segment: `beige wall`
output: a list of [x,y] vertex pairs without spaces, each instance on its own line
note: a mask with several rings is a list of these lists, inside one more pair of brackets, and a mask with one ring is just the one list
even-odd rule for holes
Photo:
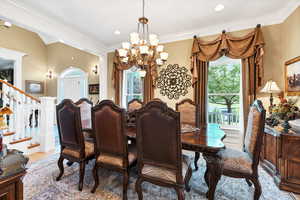
[[[288,17],[284,22],[281,27],[282,33],[282,60],[281,65],[282,67],[280,73],[284,74],[284,63],[289,60],[296,57],[300,56],[300,5],[293,14]],[[283,83],[282,89],[284,89],[284,79],[282,75],[282,85]],[[300,100],[298,100],[297,105],[300,106]],[[294,97],[297,98],[299,97]]]
[[[57,96],[57,77],[66,69],[70,67],[75,67],[79,68],[88,73],[88,80],[89,84],[99,83],[99,75],[94,75],[91,70],[93,66],[97,65],[99,66],[99,57],[69,46],[62,43],[54,43],[47,46],[48,58],[48,68],[54,71],[55,77],[51,80],[47,80],[47,96]],[[93,99],[97,97],[97,95],[93,95]]]
[[[272,79],[277,82],[280,88],[284,91],[284,62],[290,59],[300,55],[300,6],[281,24],[267,26],[263,26],[262,29],[266,45],[265,44],[264,67],[264,71],[263,84],[270,79]],[[190,68],[190,54],[192,46],[192,39],[185,40],[168,43],[165,44],[165,49],[169,54],[169,58],[166,64],[177,64]],[[188,94],[184,97],[181,97],[180,100],[170,100],[166,97],[164,97],[159,94],[159,90],[155,89],[155,97],[161,98],[164,101],[170,106],[174,108],[175,103],[184,98],[193,98],[193,90],[191,87]],[[112,86],[111,75],[112,69],[113,53],[108,53],[108,62],[109,68],[108,72],[109,80],[109,89],[108,87],[109,98],[114,98],[114,90]],[[235,36],[240,36],[246,34],[253,29],[248,29],[246,30],[237,31],[230,33]],[[268,107],[268,95],[263,94],[259,94],[259,97],[267,104],[264,106]],[[202,37],[203,40],[212,40],[217,36],[213,35],[211,36]],[[275,99],[276,102],[279,99]]]
[[0,29],[0,48],[4,48],[21,52],[27,55],[23,57],[22,76],[23,85],[22,89],[24,89],[25,84],[25,80],[33,80],[44,81],[45,74],[47,71],[47,50],[46,46],[37,34],[16,26],[13,26],[9,29]]
[[[84,51],[71,47],[62,43],[54,43],[46,46],[38,34],[19,27],[15,25],[8,29],[0,29],[0,48],[4,48],[21,52],[27,55],[23,57],[22,76],[23,85],[21,89],[25,89],[25,80],[36,80],[45,82],[45,90],[44,95],[57,97],[57,76],[66,69],[71,66],[80,68],[84,71],[88,73],[88,84],[99,83],[99,75],[94,75],[91,70],[93,66],[98,65],[99,67],[99,60],[98,56],[93,55]],[[51,80],[46,80],[46,72],[51,68],[56,76]],[[98,95],[92,95],[92,99],[98,99]]]
[[[264,82],[272,78],[277,81],[281,83],[282,81],[280,77],[275,74],[279,73],[276,70],[280,69],[281,65],[281,41],[280,43],[281,35],[281,25],[273,25],[269,26],[261,27],[265,38],[266,45],[265,47],[264,68]],[[179,64],[180,66],[184,66],[190,69],[190,61],[191,51],[193,39],[183,40],[164,44],[166,52],[170,54],[167,62],[162,68],[169,64]],[[193,87],[189,87],[189,92],[186,96],[182,97],[178,100],[169,100],[167,97],[160,94],[158,89],[155,90],[155,97],[160,98],[164,101],[171,107],[175,108],[175,104],[182,99],[187,98],[193,99]],[[108,53],[108,59],[109,67],[108,76],[111,77],[112,65],[113,57],[113,53]],[[244,35],[253,30],[252,28],[247,30],[243,30],[230,33],[234,36],[240,36]],[[109,91],[109,96],[111,99],[114,95],[114,91],[111,83],[108,83],[110,87],[108,91]],[[202,37],[203,40],[212,40],[217,36],[215,35],[210,36]]]

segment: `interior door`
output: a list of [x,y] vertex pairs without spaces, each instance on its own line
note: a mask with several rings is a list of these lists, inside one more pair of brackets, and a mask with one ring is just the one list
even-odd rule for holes
[[78,77],[73,77],[75,78],[67,78],[63,79],[63,99],[70,99],[74,101],[74,102],[78,100],[83,97],[84,97],[83,91],[84,85],[82,78]]

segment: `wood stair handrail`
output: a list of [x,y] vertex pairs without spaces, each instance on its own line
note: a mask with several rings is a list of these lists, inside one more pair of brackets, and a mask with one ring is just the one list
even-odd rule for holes
[[38,102],[39,104],[40,102],[40,100],[39,99],[28,94],[24,91],[18,88],[17,88],[11,84],[5,81],[0,79],[0,82],[7,85],[7,86],[11,87],[15,90],[16,90],[21,93],[30,98]]

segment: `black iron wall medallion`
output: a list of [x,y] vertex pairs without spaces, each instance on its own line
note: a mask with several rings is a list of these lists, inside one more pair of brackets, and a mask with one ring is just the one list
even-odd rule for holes
[[179,67],[178,63],[173,65],[169,64],[168,66],[160,71],[159,76],[157,79],[156,86],[160,89],[160,93],[164,96],[166,96],[170,99],[179,99],[180,96],[185,96],[188,92],[188,88],[192,85],[191,81],[192,77],[188,73],[188,72],[187,68],[183,67]]

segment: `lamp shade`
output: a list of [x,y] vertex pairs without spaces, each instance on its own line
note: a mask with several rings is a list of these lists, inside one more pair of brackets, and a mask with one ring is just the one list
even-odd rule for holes
[[279,87],[278,86],[275,81],[269,80],[261,90],[260,92],[265,93],[280,93],[281,91]]

